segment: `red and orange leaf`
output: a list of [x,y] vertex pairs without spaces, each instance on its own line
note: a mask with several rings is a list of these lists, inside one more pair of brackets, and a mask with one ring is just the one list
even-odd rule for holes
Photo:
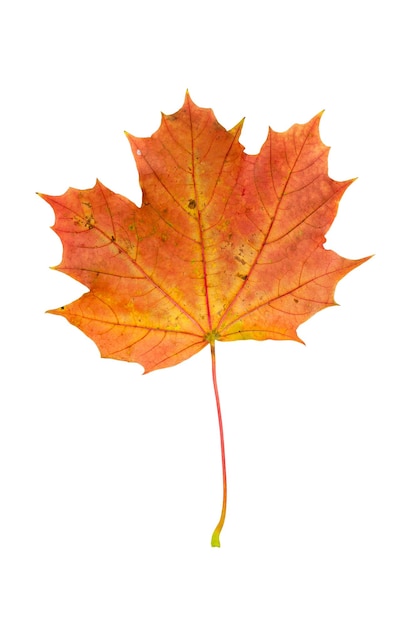
[[295,125],[284,133],[270,132],[258,155],[247,155],[239,141],[242,123],[227,132],[217,121],[211,110],[197,107],[187,94],[183,107],[174,115],[163,115],[160,128],[149,138],[141,139],[128,136],[139,173],[143,199],[141,208],[97,182],[94,188],[87,190],[70,189],[58,198],[41,194],[52,206],[56,214],[55,231],[63,242],[63,260],[57,268],[87,286],[90,291],[74,302],[49,312],[65,317],[96,342],[102,356],[141,363],[146,372],[178,364],[216,340],[263,339],[298,340],[297,327],[315,313],[333,304],[335,287],[340,279],[367,259],[348,260],[323,247],[326,233],[335,218],[341,196],[352,181],[336,182],[327,176],[328,148],[319,140],[319,114],[305,125]]
[[325,235],[335,217],[341,196],[352,181],[336,182],[327,176],[328,148],[321,142],[318,129],[320,114],[304,125],[295,125],[284,133],[270,132],[258,155],[246,155],[239,141],[242,123],[227,132],[217,121],[211,110],[197,107],[187,95],[183,107],[175,114],[163,117],[159,130],[146,140],[129,136],[143,193],[141,208],[97,182],[93,190],[70,189],[59,197],[41,196],[53,206],[56,217],[54,228],[63,242],[63,260],[57,268],[89,287],[89,292],[74,302],[49,312],[65,317],[96,342],[102,356],[141,363],[146,372],[178,364],[210,344],[213,380],[220,430],[223,479],[223,502],[221,516],[213,534],[211,544],[218,547],[226,513],[227,489],[224,439],[216,373],[215,342],[243,339],[290,339],[299,341],[296,328],[313,314],[334,303],[334,292],[339,279],[368,259],[348,260],[324,248]]

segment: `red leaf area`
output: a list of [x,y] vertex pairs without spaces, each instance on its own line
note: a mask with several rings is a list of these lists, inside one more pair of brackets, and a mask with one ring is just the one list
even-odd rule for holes
[[97,182],[94,188],[85,190],[70,189],[60,197],[41,195],[53,207],[56,217],[54,229],[63,242],[63,259],[57,268],[88,287],[90,291],[74,302],[49,312],[65,317],[96,343],[102,356],[141,363],[146,372],[178,364],[214,342],[244,339],[299,340],[297,327],[319,311],[334,304],[334,292],[339,279],[368,259],[348,260],[324,248],[325,236],[336,215],[340,198],[352,181],[335,182],[327,174],[328,148],[320,141],[318,115],[305,125],[296,124],[284,133],[270,132],[258,155],[247,155],[239,141],[242,123],[227,131],[219,124],[211,110],[197,107],[187,94],[183,107],[174,115],[163,115],[160,128],[149,138],[128,137],[137,166],[143,195],[141,208]]

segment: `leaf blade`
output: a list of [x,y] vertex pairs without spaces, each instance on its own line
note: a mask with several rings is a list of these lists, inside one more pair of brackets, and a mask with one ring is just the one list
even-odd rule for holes
[[322,143],[319,134],[320,113],[305,124],[296,124],[283,134],[271,130],[258,155],[247,155],[239,140],[242,122],[227,132],[217,121],[211,109],[198,108],[187,94],[182,108],[173,115],[163,115],[160,128],[149,138],[138,138],[127,134],[136,163],[144,197],[141,208],[98,182],[89,190],[70,189],[60,197],[41,195],[53,207],[56,217],[54,229],[63,242],[63,259],[56,268],[84,284],[90,291],[74,302],[49,312],[63,316],[96,342],[102,356],[141,363],[146,372],[178,364],[215,340],[272,339],[301,341],[297,334],[298,326],[322,309],[335,304],[334,293],[339,279],[368,259],[348,260],[324,248],[325,234],[335,218],[342,195],[353,181],[338,182],[329,178],[327,163],[329,148]]

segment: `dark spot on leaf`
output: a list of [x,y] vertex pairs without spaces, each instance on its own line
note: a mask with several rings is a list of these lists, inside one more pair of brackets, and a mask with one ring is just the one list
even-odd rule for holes
[[248,275],[246,274],[242,274],[238,273],[237,276],[244,281],[248,279]]
[[63,309],[66,307],[62,306],[60,308],[61,310],[65,310]]
[[91,229],[93,228],[95,224],[95,220],[92,214],[90,215],[85,216],[84,221],[84,227]]
[[115,236],[113,235],[112,234],[111,239],[114,243],[115,239]]
[[300,301],[298,299],[294,298],[294,301],[296,304]]
[[195,209],[196,207],[196,201],[194,199],[190,199],[188,202],[188,208],[191,209]]

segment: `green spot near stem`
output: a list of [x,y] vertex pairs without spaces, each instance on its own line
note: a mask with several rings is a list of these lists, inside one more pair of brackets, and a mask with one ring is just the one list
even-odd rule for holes
[[216,330],[214,330],[206,333],[204,337],[204,340],[209,343],[212,344],[217,340],[219,339],[220,335]]

